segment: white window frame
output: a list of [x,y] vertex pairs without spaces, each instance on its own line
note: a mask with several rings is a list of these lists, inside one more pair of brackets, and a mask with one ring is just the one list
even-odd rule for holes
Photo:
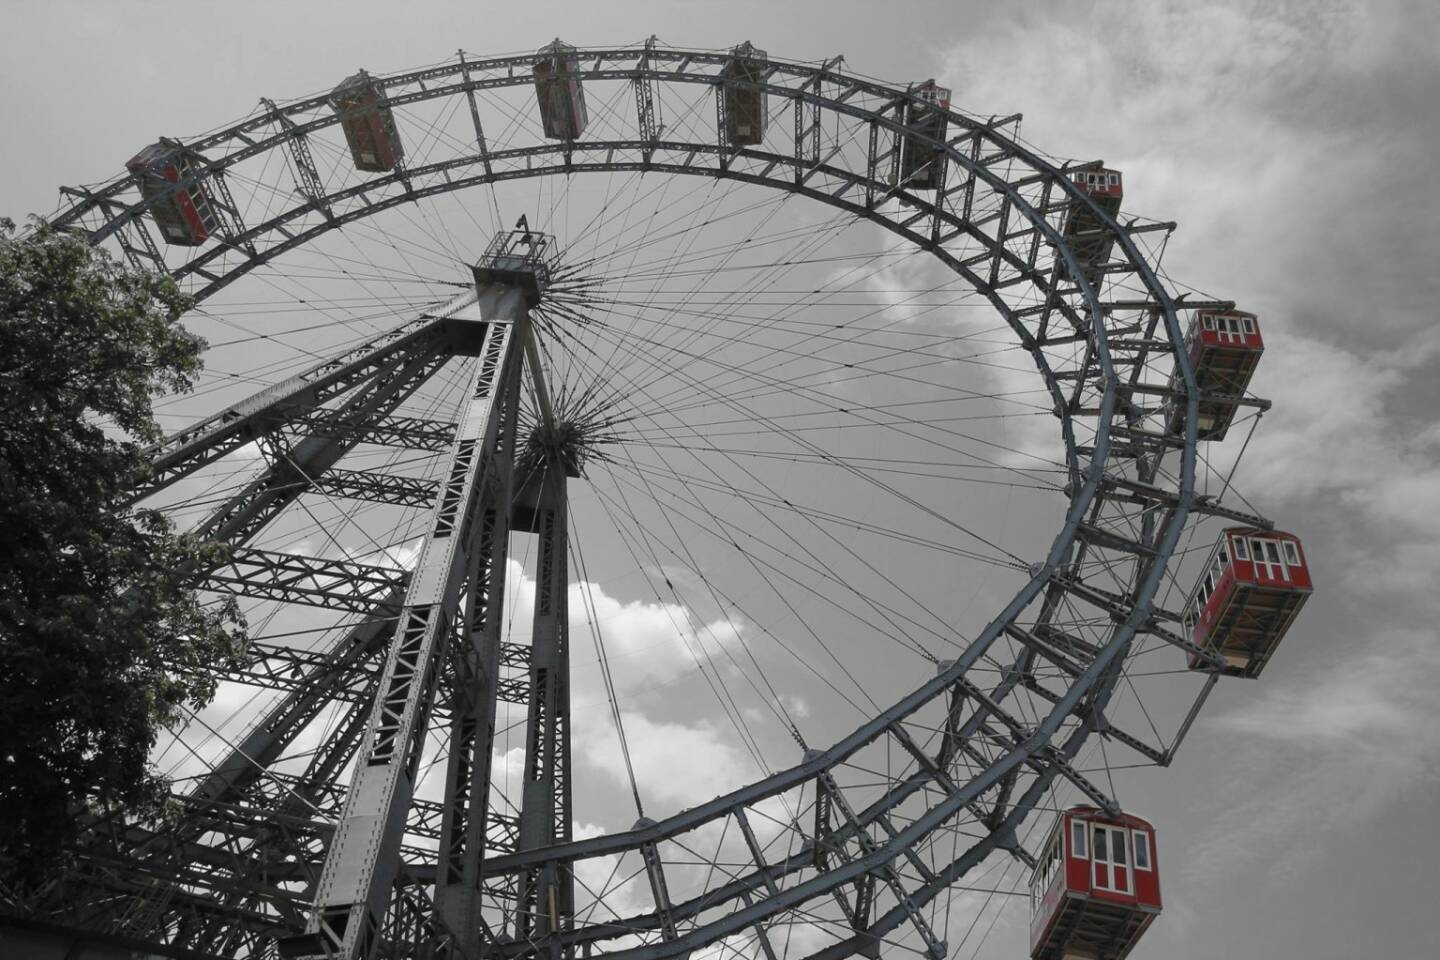
[[1233,542],[1234,554],[1237,560],[1249,562],[1249,550],[1245,537],[1236,537]]
[[1057,824],[1050,835],[1050,841],[1045,848],[1045,852],[1032,875],[1031,883],[1032,918],[1043,904],[1046,896],[1058,877],[1063,875],[1066,868],[1065,839],[1062,824]]
[[1088,825],[1086,821],[1076,820],[1071,823],[1071,855],[1079,859],[1089,860]]
[[[1132,859],[1129,849],[1129,832],[1126,828],[1094,823],[1093,828],[1095,832],[1102,830],[1110,831],[1110,835],[1106,839],[1106,860],[1091,857],[1091,883],[1093,888],[1122,894],[1133,895],[1135,890],[1135,880]],[[1117,862],[1114,858],[1114,842],[1117,836],[1125,849],[1124,855],[1127,859],[1123,862]],[[1106,867],[1108,878],[1111,882],[1107,885],[1099,885],[1095,868],[1102,865]],[[1114,883],[1116,866],[1126,871],[1127,885],[1123,888]]]
[[1214,316],[1207,314],[1201,317],[1202,326],[1204,330],[1210,331],[1214,331]]
[[1281,541],[1283,549],[1283,555],[1287,563],[1293,566],[1301,566],[1298,547],[1293,541],[1285,540],[1287,541]]
[[[1153,870],[1152,860],[1150,854],[1149,835],[1145,830],[1132,830],[1134,862],[1134,869],[1149,872]],[[1142,865],[1142,850],[1144,863]]]
[[1244,331],[1247,335],[1253,335],[1256,331],[1255,321],[1253,317],[1242,317],[1242,323]]
[[1269,538],[1262,538],[1254,542],[1257,571],[1263,570],[1266,575],[1287,582],[1291,580],[1290,565],[1286,559],[1286,552],[1280,544],[1287,542]]

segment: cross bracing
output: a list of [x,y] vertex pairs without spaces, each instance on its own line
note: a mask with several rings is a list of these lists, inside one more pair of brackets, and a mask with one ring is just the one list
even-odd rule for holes
[[[656,376],[626,372],[614,393],[670,411],[699,410],[708,436],[741,429],[761,399],[786,391],[813,402],[833,395],[778,365],[786,353],[740,363],[690,340],[627,340],[622,293],[586,295],[643,281],[649,268],[679,277],[684,258],[576,261],[576,288],[531,312],[543,346],[522,358],[496,334],[529,318],[477,311],[474,295],[440,299],[389,332],[373,333],[155,447],[155,475],[136,497],[156,497],[254,450],[252,475],[207,506],[196,526],[233,547],[224,564],[195,574],[206,589],[243,595],[264,618],[309,605],[346,615],[309,648],[260,641],[226,676],[277,694],[260,722],[235,740],[185,797],[185,825],[166,838],[121,820],[96,827],[69,887],[16,909],[178,955],[377,954],[674,956],[706,948],[769,956],[947,952],[937,905],[955,883],[994,862],[1033,863],[1025,830],[1059,784],[1111,809],[1110,788],[1087,767],[1081,748],[1103,737],[1149,763],[1167,763],[1189,720],[1166,735],[1117,720],[1131,663],[1159,648],[1205,657],[1178,634],[1163,601],[1190,515],[1255,516],[1197,494],[1195,429],[1171,437],[1154,419],[1166,401],[1197,410],[1176,307],[1146,243],[1172,225],[1098,218],[1115,251],[1097,270],[1084,270],[1058,230],[1067,212],[1090,203],[1066,175],[1087,165],[1054,163],[1018,139],[1018,117],[982,119],[951,111],[947,136],[927,143],[944,162],[937,190],[913,191],[891,182],[909,93],[843,69],[773,60],[758,85],[782,108],[765,143],[734,149],[717,136],[713,97],[727,55],[650,45],[577,52],[592,98],[616,105],[580,140],[541,142],[513,114],[491,115],[508,92],[529,95],[531,57],[472,59],[380,79],[400,120],[453,104],[465,136],[443,133],[392,173],[360,178],[324,163],[336,120],[320,98],[279,105],[190,145],[209,159],[197,175],[228,186],[226,242],[186,252],[156,251],[131,177],[83,192],[56,219],[143,261],[162,262],[206,305],[281,266],[304,247],[465,189],[588,175],[699,178],[735,189],[762,188],[819,205],[923,252],[999,316],[1003,331],[1038,375],[1038,407],[1055,421],[1062,451],[1053,468],[1065,505],[1060,531],[1039,554],[994,556],[1026,581],[996,615],[954,647],[918,687],[767,776],[676,814],[584,839],[572,835],[567,618],[555,616],[524,645],[501,633],[508,539],[536,535],[537,612],[575,580],[565,536],[566,479],[552,475],[517,515],[512,505],[530,478],[513,476],[520,408],[546,394],[544,367],[573,371],[621,352],[651,367],[710,365],[684,396]],[[624,548],[661,566],[708,536],[745,549],[745,563],[816,599],[849,587],[786,529],[736,528],[714,514],[691,530],[659,525],[724,486],[827,532],[837,513],[799,508],[766,477],[732,472],[723,482],[692,463],[665,469],[621,452],[600,505],[619,511],[641,493],[666,506],[621,535]],[[323,502],[424,514],[363,548],[276,542],[272,531]],[[524,713],[526,798],[517,809],[491,809],[493,710],[510,703]],[[853,558],[879,588],[856,617],[874,631],[925,635],[904,588],[863,557]],[[832,457],[799,426],[768,418],[792,457],[831,462],[848,481],[905,496],[872,468]],[[841,411],[866,428],[954,444],[959,431],[878,408]],[[653,415],[629,435],[674,445],[695,435]],[[300,189],[270,190],[253,171],[273,151]],[[440,801],[415,796],[416,779],[433,764],[444,784]],[[674,316],[717,322],[693,294],[670,303]],[[381,457],[430,457],[425,471],[372,469]],[[803,950],[786,946],[799,926],[825,934]],[[320,745],[297,746],[314,723],[326,727]]]

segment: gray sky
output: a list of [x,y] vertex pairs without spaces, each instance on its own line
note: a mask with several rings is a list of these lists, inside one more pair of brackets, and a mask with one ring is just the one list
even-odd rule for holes
[[[1261,316],[1269,347],[1252,389],[1276,402],[1252,441],[1236,483],[1266,513],[1304,538],[1319,591],[1261,681],[1223,683],[1172,768],[1126,777],[1122,800],[1157,823],[1167,909],[1135,957],[1349,958],[1363,951],[1399,958],[1433,956],[1431,867],[1440,851],[1433,823],[1440,755],[1436,578],[1440,573],[1440,432],[1436,383],[1437,197],[1429,176],[1440,135],[1433,103],[1440,94],[1440,13],[1428,3],[1033,3],[1006,9],[971,3],[745,3],[303,4],[263,2],[178,8],[135,2],[10,3],[0,44],[0,122],[7,144],[0,212],[15,217],[54,208],[56,185],[104,180],[155,134],[190,136],[248,113],[261,95],[289,99],[325,88],[360,64],[380,73],[450,58],[457,46],[478,54],[533,49],[558,33],[577,43],[635,42],[652,33],[671,44],[716,48],[748,38],[779,56],[810,61],[843,52],[852,70],[899,81],[934,76],[951,85],[956,106],[977,114],[1025,113],[1024,137],[1053,155],[1103,159],[1126,172],[1126,210],[1180,223],[1163,261],[1172,281],[1236,300]],[[648,651],[667,630],[656,608],[636,605],[633,588],[595,576],[614,611],[613,642]],[[635,720],[678,752],[737,750],[658,705],[645,705]],[[1015,957],[1025,950],[1023,904],[1016,904],[977,955]],[[661,660],[654,680],[679,676]]]

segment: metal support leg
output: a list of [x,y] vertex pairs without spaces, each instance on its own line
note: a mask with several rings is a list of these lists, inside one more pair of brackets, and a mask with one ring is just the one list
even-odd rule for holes
[[[535,484],[532,528],[538,536],[535,610],[530,669],[531,679],[518,849],[535,849],[571,839],[570,794],[567,526],[566,474],[558,463],[545,466],[531,482]],[[573,876],[555,864],[542,864],[521,877],[517,914],[517,937],[538,940],[569,927],[574,908]]]
[[392,642],[342,818],[328,851],[305,941],[295,951],[323,952],[351,959],[372,955],[389,904],[399,865],[399,850],[419,766],[442,649],[458,610],[464,578],[471,569],[483,528],[475,516],[475,504],[488,502],[492,461],[504,406],[499,387],[507,382],[515,363],[515,326],[524,317],[525,303],[520,289],[501,285],[482,286],[475,309],[488,326],[449,459],[449,467]]
[[444,922],[457,935],[459,952],[463,957],[479,957],[482,920],[481,871],[489,817],[489,795],[496,712],[512,480],[520,381],[517,363],[504,389],[505,401],[498,454],[492,461],[493,475],[488,499],[479,505],[480,537],[470,578],[466,618],[468,642],[454,655],[456,702],[452,724],[436,888],[436,906]]

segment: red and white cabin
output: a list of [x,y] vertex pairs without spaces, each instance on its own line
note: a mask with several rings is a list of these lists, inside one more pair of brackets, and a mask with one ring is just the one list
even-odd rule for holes
[[916,133],[899,136],[894,183],[913,189],[934,189],[939,187],[945,153],[924,138],[929,138],[943,143],[946,136],[951,90],[937,85],[933,78],[910,86],[909,92],[922,103],[906,102],[904,110],[904,125]]
[[578,140],[589,121],[576,48],[557,39],[538,51],[533,72],[545,136],[549,139],[569,141]]
[[379,84],[362,68],[354,75],[341,82],[329,95],[329,103],[339,117],[356,169],[369,172],[392,171],[403,158],[403,150],[392,112],[386,102]]
[[[1215,311],[1201,310],[1194,315],[1186,338],[1186,345],[1200,394],[1197,432],[1199,440],[1223,440],[1238,407],[1238,401],[1247,389],[1265,347],[1256,316],[1244,311]],[[1167,429],[1173,435],[1181,435],[1184,427],[1184,403],[1172,401],[1168,408]],[[1179,377],[1172,377],[1171,390],[1180,391]]]
[[1091,170],[1077,171],[1070,175],[1072,180],[1104,209],[1113,215],[1119,211],[1123,193],[1123,178],[1120,171],[1106,168],[1098,168]]
[[[1082,269],[1094,285],[1100,278],[1099,268],[1109,261],[1114,240],[1103,223],[1088,206],[1076,204],[1070,207],[1064,219],[1061,232],[1068,245],[1075,253]],[[1113,218],[1118,216],[1123,196],[1123,177],[1120,171],[1106,168],[1072,172],[1069,177],[1100,209]],[[1068,271],[1062,259],[1059,263],[1061,277],[1068,277]]]
[[[1188,636],[1197,646],[1217,653],[1226,663],[1221,672],[1230,675],[1258,677],[1314,588],[1300,540],[1292,534],[1249,527],[1226,528],[1211,554],[1204,573],[1186,605],[1183,620]],[[1206,662],[1192,655],[1189,662],[1192,669],[1208,669]]]
[[748,41],[731,49],[730,56],[721,71],[725,136],[728,144],[734,148],[763,144],[768,119],[768,97],[763,87],[768,59],[767,54]]
[[1141,818],[1123,813],[1113,816],[1094,806],[1074,806],[1056,817],[1031,881],[1031,960],[1119,960],[1130,952],[1162,908],[1154,826]]
[[205,162],[204,157],[176,141],[163,138],[144,149],[127,162],[127,169],[139,176],[139,186],[143,199],[153,202],[150,211],[166,242],[173,245],[200,246],[216,231],[219,221],[214,206],[202,184],[197,181],[181,187],[175,185],[192,175],[197,166]]

